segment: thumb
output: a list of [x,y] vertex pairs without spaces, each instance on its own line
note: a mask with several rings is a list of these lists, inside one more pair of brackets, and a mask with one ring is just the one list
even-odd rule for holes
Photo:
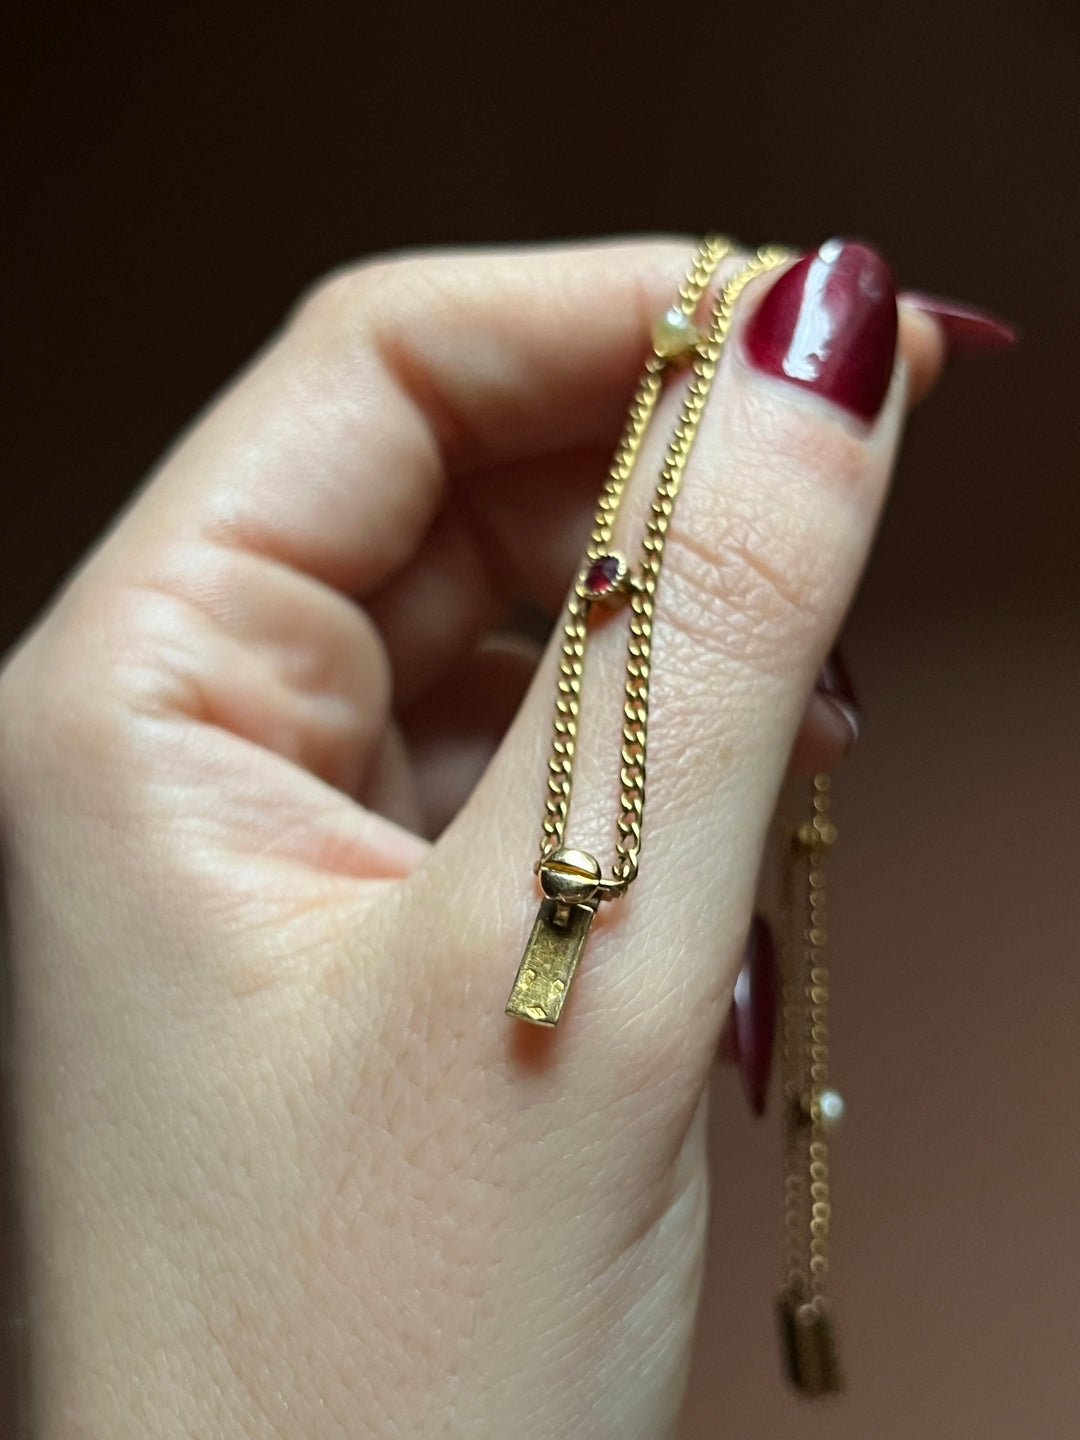
[[[893,283],[883,260],[863,246],[833,241],[779,273],[758,277],[742,292],[671,519],[653,616],[646,794],[638,876],[624,896],[600,907],[557,1029],[527,1025],[503,1012],[540,898],[532,868],[539,849],[562,645],[557,631],[518,716],[470,800],[395,899],[396,935],[425,976],[424,1034],[467,1037],[478,1127],[497,1152],[506,1234],[498,1294],[527,1300],[495,1305],[482,1339],[489,1370],[544,1398],[545,1434],[581,1433],[582,1403],[625,1420],[619,1434],[667,1434],[676,1412],[692,1333],[707,1214],[703,1095],[749,918],[762,844],[800,717],[864,565],[895,457],[911,371],[924,376],[941,362],[941,342],[932,326],[899,324]],[[619,812],[620,735],[627,653],[626,611],[590,615],[573,791],[564,843],[595,854],[610,875]],[[615,542],[633,559],[686,373],[664,393],[620,514]],[[538,1333],[566,1343],[536,1344]]]
[[[893,281],[882,259],[862,245],[832,241],[776,275],[751,280],[740,303],[676,502],[658,584],[652,641],[647,788],[639,876],[623,897],[602,905],[560,1026],[562,1064],[599,1056],[612,1085],[640,1084],[642,1058],[667,1053],[678,1034],[692,1094],[707,1070],[749,914],[762,842],[802,711],[863,569],[897,449],[910,370],[934,369],[941,354],[936,331],[918,323],[899,328]],[[471,976],[474,998],[501,1012],[538,895],[532,869],[539,847],[563,636],[556,633],[521,712],[478,789],[416,879],[439,890],[457,923],[485,934],[483,970]],[[564,843],[595,855],[610,874],[619,808],[620,737],[627,655],[626,615],[590,617],[572,800]],[[632,561],[685,383],[675,380],[662,398],[620,515],[618,540]],[[615,1075],[610,1044],[616,1034],[631,1073]],[[498,901],[486,906],[476,898],[479,869]]]

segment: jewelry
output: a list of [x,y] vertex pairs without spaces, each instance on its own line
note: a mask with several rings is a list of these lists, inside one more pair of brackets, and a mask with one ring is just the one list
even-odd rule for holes
[[[676,303],[654,326],[652,352],[646,360],[623,434],[601,494],[583,568],[567,602],[539,860],[536,867],[543,896],[506,1008],[506,1013],[539,1025],[556,1025],[599,902],[623,895],[638,873],[645,796],[646,750],[654,605],[668,528],[686,465],[729,329],[736,299],[749,280],[789,259],[789,251],[764,246],[719,292],[706,329],[698,330],[693,315],[720,261],[734,246],[724,237],[708,236],[697,251]],[[572,785],[589,615],[593,605],[610,606],[630,604],[622,733],[619,809],[614,863],[607,877],[594,855],[565,844]],[[667,372],[678,365],[690,370],[685,395],[657,482],[635,570],[611,544],[612,530],[626,484],[632,473]]]
[[784,1112],[785,1226],[785,1284],[777,1302],[787,1372],[794,1386],[808,1394],[832,1393],[842,1388],[835,1333],[825,1294],[828,1271],[831,1213],[827,1132],[842,1118],[843,1101],[829,1085],[829,1065],[826,860],[838,834],[830,813],[830,778],[821,772],[812,781],[812,816],[789,831],[783,848],[782,1071]]
[[[508,1014],[539,1025],[556,1026],[599,903],[623,895],[638,874],[644,809],[653,615],[668,529],[683,476],[732,320],[734,304],[746,283],[790,257],[784,249],[763,246],[718,293],[707,328],[699,331],[693,317],[718,264],[734,247],[725,237],[707,236],[696,253],[677,302],[653,327],[652,345],[600,498],[584,563],[566,605],[540,852],[535,868],[543,895],[506,1007]],[[825,960],[825,858],[837,832],[830,817],[829,776],[821,772],[813,781],[813,816],[796,827],[787,846],[784,871],[783,1076],[785,1106],[785,1172],[786,1282],[777,1301],[789,1377],[805,1393],[820,1394],[841,1388],[835,1336],[825,1299],[830,1219],[827,1130],[843,1112],[839,1095],[828,1087],[828,976]],[[630,604],[625,674],[619,801],[614,862],[607,877],[593,854],[566,844],[589,620],[593,606],[613,607]],[[638,458],[669,368],[686,366],[691,374],[655,489],[636,569],[610,543],[620,503]]]

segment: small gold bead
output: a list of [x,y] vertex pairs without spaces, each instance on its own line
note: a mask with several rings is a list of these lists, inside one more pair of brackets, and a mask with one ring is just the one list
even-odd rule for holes
[[809,826],[809,830],[814,839],[813,843],[828,846],[834,844],[838,837],[838,831],[834,822],[822,815],[817,815]]
[[601,877],[601,868],[594,856],[571,847],[558,850],[541,865],[539,874],[540,884],[545,895],[563,905],[585,904],[595,898]]

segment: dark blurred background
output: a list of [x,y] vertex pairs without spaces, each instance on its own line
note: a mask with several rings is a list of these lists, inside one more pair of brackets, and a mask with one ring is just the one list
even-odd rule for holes
[[266,336],[313,277],[349,258],[399,246],[715,228],[807,246],[837,232],[870,237],[890,256],[901,284],[982,302],[1018,323],[1024,341],[1009,357],[955,366],[912,425],[896,491],[847,641],[869,714],[866,743],[836,788],[848,818],[836,909],[851,971],[838,977],[837,1052],[853,1117],[837,1163],[837,1289],[849,1336],[850,1395],[825,1412],[799,1412],[775,1384],[769,1299],[775,1277],[775,1137],[743,1127],[726,1082],[717,1098],[717,1234],[685,1437],[1057,1437],[1071,1432],[1080,1403],[1076,1016],[1078,906],[1071,801],[1077,790],[1080,487],[1077,482],[1078,28],[1076,0],[886,5],[524,4],[519,3],[114,4],[37,3],[8,9],[4,55],[4,502],[8,519],[0,579],[0,639],[17,634],[181,425]]
[[1018,600],[1053,573],[1071,601],[1078,594],[1073,549],[1079,505],[1072,426],[1076,313],[1078,7],[1069,0],[812,7],[781,0],[760,9],[699,4],[369,4],[151,5],[22,4],[6,54],[7,204],[1,244],[8,302],[6,485],[16,517],[0,578],[0,628],[19,629],[182,423],[274,327],[297,293],[330,265],[388,247],[606,234],[613,231],[731,229],[747,239],[810,244],[838,231],[874,238],[893,261],[900,282],[997,307],[1023,329],[1026,344],[1008,362],[955,373],[912,431],[903,477],[863,603],[937,604],[946,589],[980,605]]

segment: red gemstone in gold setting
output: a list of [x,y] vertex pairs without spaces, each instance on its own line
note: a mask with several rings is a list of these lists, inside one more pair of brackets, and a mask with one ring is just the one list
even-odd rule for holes
[[615,553],[600,555],[589,565],[582,582],[582,592],[587,599],[603,603],[616,599],[625,592],[628,573],[628,566],[622,556]]

